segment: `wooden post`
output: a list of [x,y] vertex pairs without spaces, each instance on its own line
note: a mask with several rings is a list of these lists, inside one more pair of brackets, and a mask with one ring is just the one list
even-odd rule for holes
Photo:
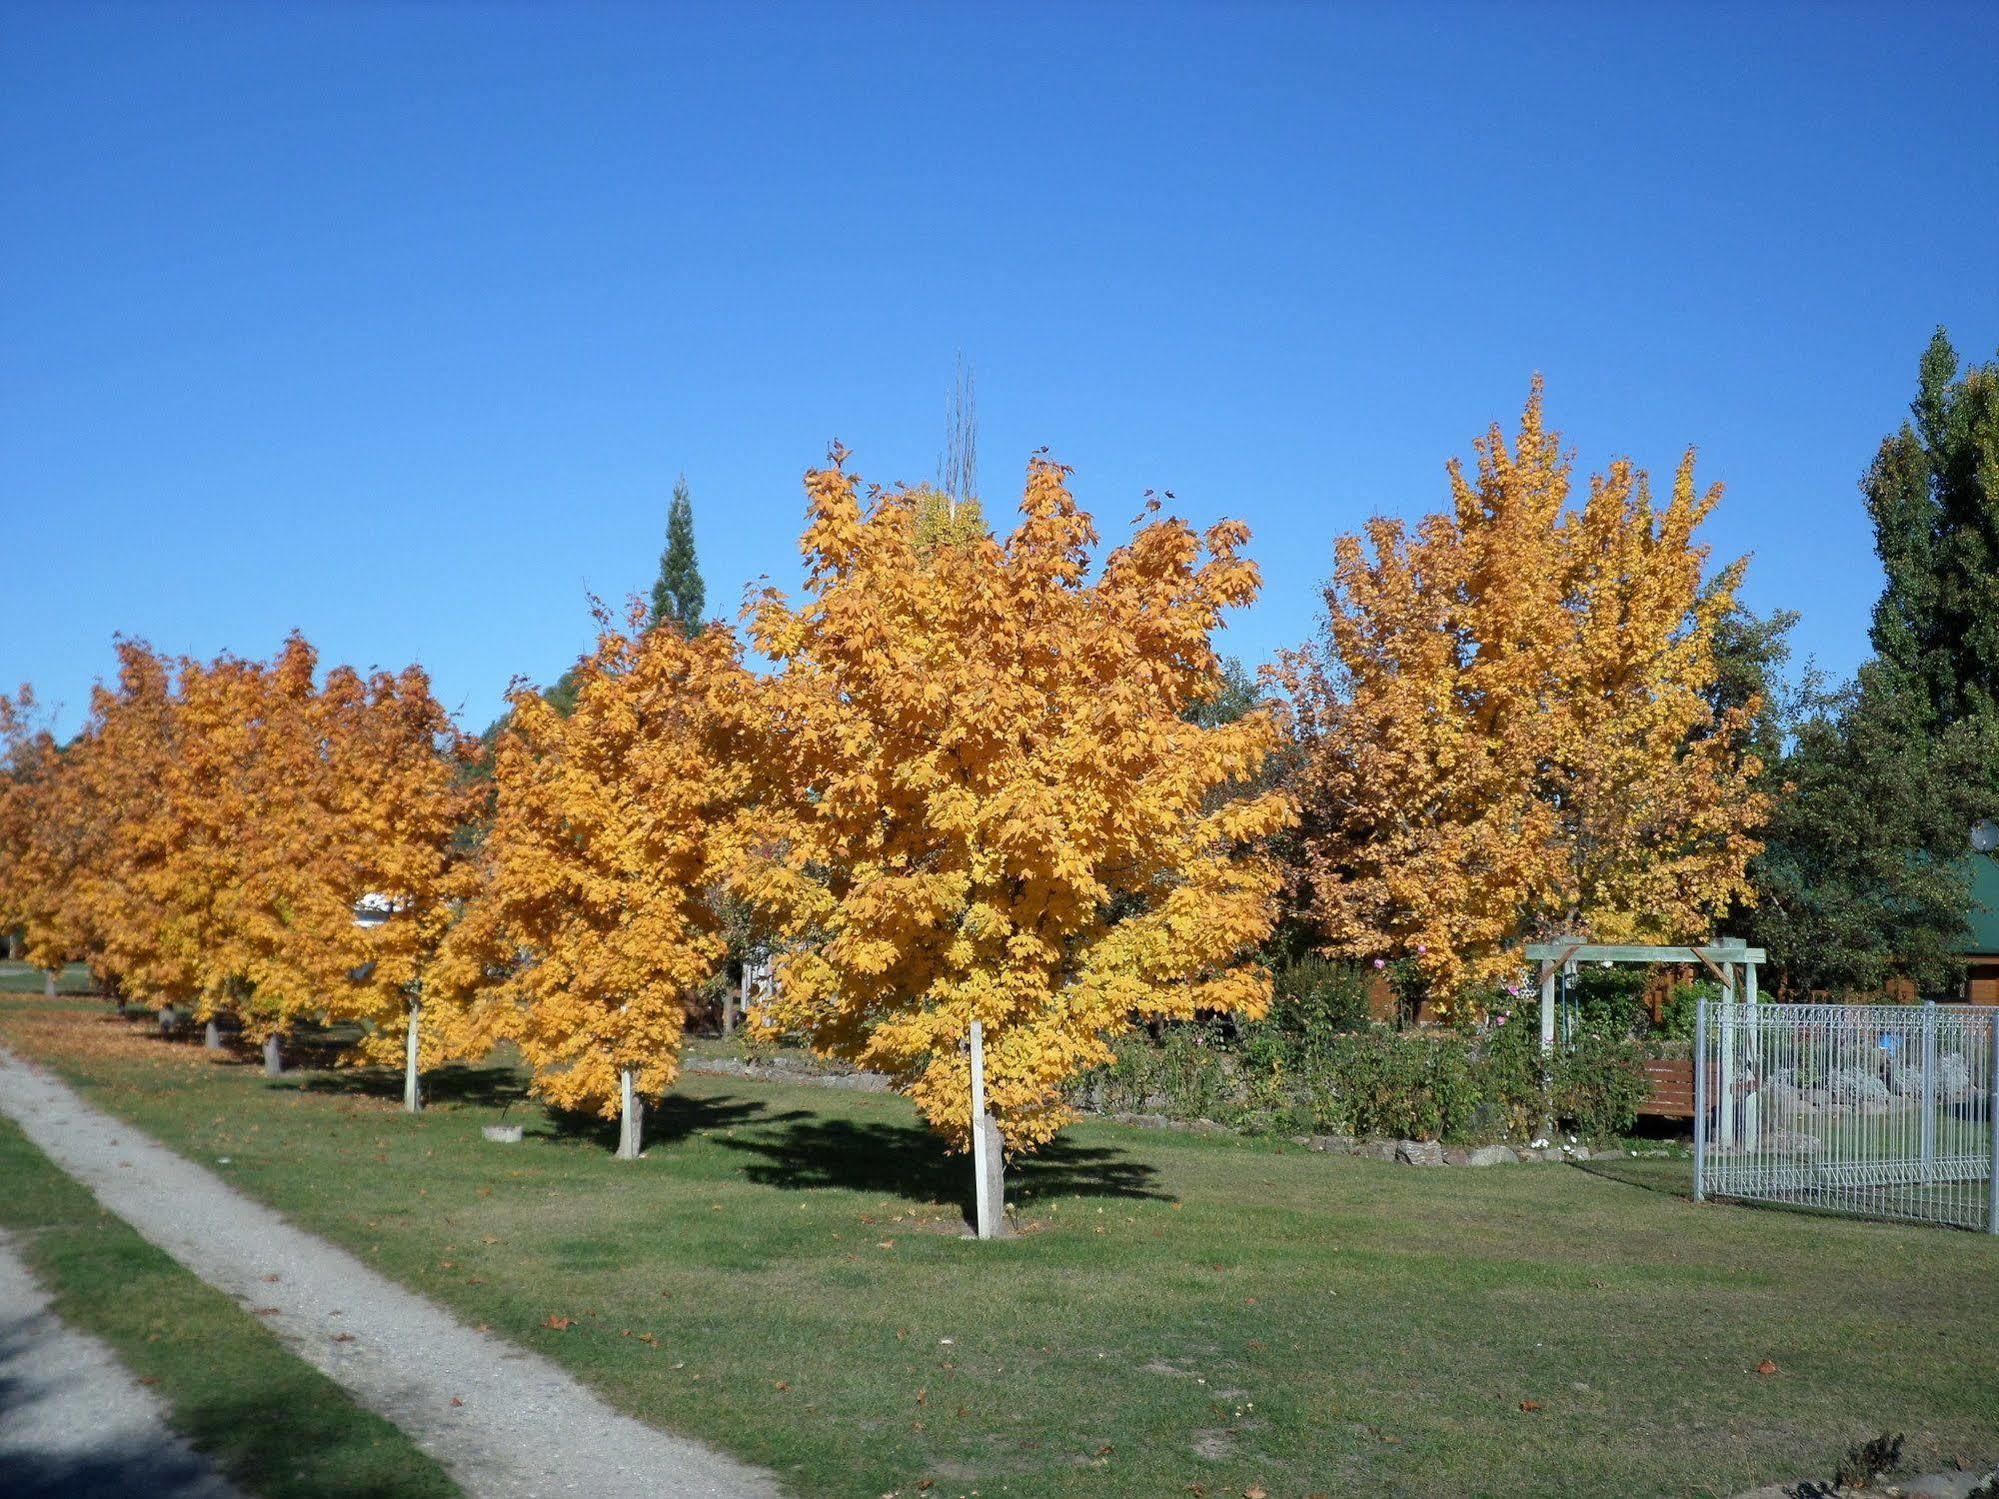
[[422,1105],[420,1090],[419,1056],[422,1007],[420,1003],[412,1002],[409,1008],[406,1036],[406,1065],[403,1109],[410,1114],[420,1112]]
[[979,1239],[993,1239],[1005,1236],[1004,1205],[1004,1143],[994,1119],[986,1109],[982,1021],[974,1019],[970,1029],[972,1151],[975,1177],[975,1232]]
[[1732,1149],[1736,1139],[1736,1015],[1734,1007],[1736,998],[1735,965],[1729,961],[1720,964],[1723,1010],[1720,1017],[1717,1136],[1717,1143],[1724,1149]]
[[636,1094],[635,1072],[629,1068],[620,1072],[621,1118],[619,1143],[616,1154],[619,1159],[635,1160],[639,1158],[642,1146],[642,1102]]
[[283,1073],[283,1065],[278,1035],[274,1033],[266,1037],[263,1046],[263,1055],[264,1071],[267,1077],[280,1077]]

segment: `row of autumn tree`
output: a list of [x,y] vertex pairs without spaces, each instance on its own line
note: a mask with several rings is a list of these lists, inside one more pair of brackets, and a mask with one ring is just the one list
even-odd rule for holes
[[[952,1141],[969,1133],[969,1023],[983,1022],[989,1104],[1014,1149],[1042,1143],[1067,1119],[1063,1088],[1135,1022],[1265,1006],[1273,931],[1335,954],[1392,959],[1438,1004],[1474,1010],[1517,970],[1520,941],[1559,930],[1629,941],[1697,939],[1756,899],[1750,873],[1790,787],[1773,779],[1763,678],[1773,635],[1736,606],[1741,563],[1713,570],[1696,533],[1719,498],[1683,462],[1663,499],[1625,462],[1577,487],[1536,388],[1517,434],[1488,433],[1470,470],[1451,467],[1451,506],[1409,528],[1385,519],[1338,543],[1324,638],[1282,663],[1280,696],[1229,677],[1213,646],[1223,615],[1259,587],[1240,522],[1195,530],[1153,513],[1102,559],[1060,465],[1035,457],[1012,534],[990,536],[976,505],[926,488],[864,489],[842,460],[808,474],[804,598],[765,593],[748,614],[747,640],[775,669],[750,671],[728,626],[657,627],[660,611],[612,623],[552,695],[515,691],[484,776],[421,675],[323,674],[299,639],[268,663],[167,661],[129,641],[81,736],[61,748],[12,705],[10,774],[0,784],[0,926],[20,927],[38,964],[81,958],[126,995],[237,1016],[252,1037],[323,1019],[360,1022],[357,1057],[423,1068],[511,1040],[552,1104],[627,1116],[626,1149],[637,1150],[637,1104],[674,1081],[683,1025],[744,925],[778,953],[778,993],[753,1022],[890,1076]],[[365,895],[390,914],[374,926],[351,915]]]

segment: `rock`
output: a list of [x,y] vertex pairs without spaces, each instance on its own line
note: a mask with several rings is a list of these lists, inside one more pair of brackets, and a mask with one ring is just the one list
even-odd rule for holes
[[1937,1090],[1939,1098],[1955,1100],[1967,1092],[1971,1083],[1970,1071],[1963,1057],[1951,1053],[1940,1058],[1937,1065]]
[[1463,1166],[1468,1164],[1468,1152],[1460,1148],[1447,1148],[1444,1152],[1444,1164],[1451,1166]]
[[1517,1164],[1521,1157],[1510,1147],[1503,1145],[1484,1145],[1471,1150],[1467,1155],[1465,1165],[1480,1168],[1505,1164]]
[[1397,1143],[1389,1140],[1375,1140],[1357,1144],[1354,1148],[1353,1154],[1388,1162],[1394,1162],[1397,1158]]
[[1890,1095],[1888,1087],[1879,1077],[1857,1068],[1836,1070],[1827,1080],[1825,1095],[1829,1105],[1869,1112],[1882,1112],[1888,1107]]
[[1170,1122],[1164,1113],[1120,1113],[1113,1116],[1116,1122],[1139,1127],[1154,1128],[1166,1128]]
[[1351,1150],[1355,1142],[1349,1137],[1337,1135],[1320,1135],[1306,1138],[1303,1142],[1309,1150],[1322,1152],[1344,1153]]
[[1403,1164],[1422,1166],[1440,1166],[1444,1164],[1443,1146],[1438,1141],[1427,1141],[1403,1140],[1396,1143],[1393,1158]]
[[1588,1159],[1595,1160],[1616,1160],[1625,1158],[1626,1152],[1620,1149],[1607,1148],[1593,1151],[1588,1154]]
[[481,1134],[487,1140],[499,1143],[520,1143],[523,1138],[523,1127],[519,1125],[483,1125]]
[[1793,1155],[1812,1155],[1820,1153],[1824,1148],[1824,1143],[1818,1137],[1791,1130],[1774,1129],[1763,1131],[1756,1143],[1757,1148],[1766,1153]]

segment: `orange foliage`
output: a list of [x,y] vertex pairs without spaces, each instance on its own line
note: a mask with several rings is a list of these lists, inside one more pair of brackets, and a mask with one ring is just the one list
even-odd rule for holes
[[1063,1083],[1110,1056],[1107,1041],[1141,1017],[1264,1009],[1269,976],[1245,956],[1270,929],[1277,872],[1254,847],[1289,817],[1280,796],[1221,794],[1254,775],[1279,738],[1267,712],[1216,729],[1196,726],[1185,713],[1220,682],[1211,636],[1224,609],[1249,602],[1259,586],[1240,522],[1221,522],[1203,535],[1170,518],[1144,525],[1090,577],[1095,528],[1070,497],[1065,468],[1038,457],[1029,467],[1020,525],[1006,541],[928,526],[920,492],[889,490],[864,507],[836,448],[834,466],[808,474],[807,600],[797,608],[771,592],[754,612],[752,638],[783,670],[758,683],[762,748],[756,792],[738,825],[732,880],[790,949],[779,958],[780,996],[752,1014],[763,1030],[802,1032],[821,1053],[886,1071],[953,1142],[968,1137],[969,1065],[963,1046],[973,1017],[985,1024],[988,1103],[1014,1148],[1043,1143],[1067,1119]]

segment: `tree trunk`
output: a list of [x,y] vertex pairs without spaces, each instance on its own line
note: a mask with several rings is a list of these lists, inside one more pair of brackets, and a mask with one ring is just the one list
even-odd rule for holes
[[263,1046],[264,1073],[268,1077],[278,1077],[283,1075],[283,1065],[278,1035],[274,1034],[266,1037]]
[[174,1034],[179,1024],[179,1018],[174,1005],[170,1001],[158,1012],[158,1023],[162,1035],[169,1036]]
[[58,969],[50,969],[45,972],[43,991],[45,999],[57,999]]
[[721,997],[721,1031],[725,1038],[732,1034],[734,1026],[734,991],[732,987],[725,985]]
[[982,1164],[984,1172],[983,1197],[988,1207],[987,1221],[978,1226],[979,1237],[996,1239],[1012,1237],[1012,1231],[1005,1214],[1004,1203],[1004,1138],[993,1115],[988,1113],[982,1116],[979,1127],[985,1139]]
[[628,1069],[620,1073],[621,1105],[620,1139],[616,1154],[619,1159],[635,1160],[639,1157],[642,1147],[642,1130],[643,1104],[637,1094],[635,1073]]
[[211,1051],[220,1051],[222,1047],[221,1033],[218,1020],[211,1016],[206,1023],[204,1034],[204,1049]]
[[406,1066],[403,1107],[407,1113],[418,1113],[422,1107],[419,1066],[420,1029],[422,1010],[421,1004],[412,1003],[409,1012],[406,1039]]

